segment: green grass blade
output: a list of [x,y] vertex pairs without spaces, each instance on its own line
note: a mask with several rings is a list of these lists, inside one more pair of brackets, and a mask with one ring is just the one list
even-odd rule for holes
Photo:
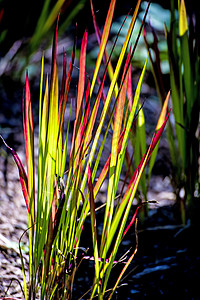
[[177,124],[184,124],[183,107],[183,93],[182,80],[182,76],[179,71],[179,65],[177,62],[178,58],[175,58],[175,54],[174,56],[172,41],[170,37],[170,34],[166,31],[167,36],[168,50],[169,54],[170,76],[170,83],[171,87],[172,95],[173,113],[176,121],[175,126],[176,134],[178,142],[178,149],[179,149],[182,162],[183,168],[185,168],[186,162],[186,156],[185,147],[182,145],[185,145],[185,134],[184,130]]
[[95,267],[95,285],[97,285],[98,292],[99,294],[99,256],[98,251],[97,236],[96,217],[95,212],[95,208],[94,197],[92,179],[90,165],[88,168],[88,178],[89,196],[91,221],[92,238],[93,244],[94,253]]
[[[142,154],[146,152],[146,141],[145,124],[145,120],[144,115],[141,104],[139,102],[138,107],[138,112],[136,130],[135,140],[134,149],[134,161],[135,167],[138,165],[142,157]],[[146,176],[145,172],[144,172],[141,178],[140,185],[144,197],[146,198],[147,196],[147,189]]]
[[189,47],[188,30],[187,14],[184,0],[181,0],[179,6],[179,33],[181,44],[181,57],[183,65],[183,75],[185,90],[186,97],[187,101],[186,100],[187,106],[187,116],[189,120],[190,125],[192,108],[194,100],[194,93],[193,95],[194,89],[194,84],[192,71],[191,64]]

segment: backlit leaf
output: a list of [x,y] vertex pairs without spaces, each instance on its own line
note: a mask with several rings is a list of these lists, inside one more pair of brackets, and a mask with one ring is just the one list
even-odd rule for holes
[[180,0],[179,11],[179,35],[182,36],[185,34],[188,29],[187,15],[186,10],[185,4],[184,0]]

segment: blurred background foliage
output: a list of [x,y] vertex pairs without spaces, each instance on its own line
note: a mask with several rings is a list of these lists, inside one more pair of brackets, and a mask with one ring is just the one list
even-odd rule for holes
[[[44,50],[51,44],[53,33],[55,20],[60,12],[60,19],[59,36],[67,31],[69,31],[71,24],[77,22],[78,15],[83,9],[87,0],[63,0],[27,1],[23,0],[19,1],[5,0],[1,0],[0,3],[0,53],[1,61],[0,76],[4,73],[10,73],[12,69],[12,75],[18,77],[30,63],[30,58],[40,49]],[[41,58],[41,51],[40,53],[40,60]]]
[[[171,180],[176,196],[177,203],[179,207],[182,223],[186,223],[188,219],[194,224],[199,226],[198,218],[200,207],[200,168],[199,164],[200,150],[200,95],[199,91],[200,79],[200,36],[199,9],[194,7],[183,0],[178,1],[170,0],[170,25],[165,24],[165,32],[167,47],[167,57],[169,68],[170,87],[172,96],[172,100],[173,114],[168,125],[168,142],[171,159]],[[156,31],[152,29],[154,34],[153,41],[150,41],[148,36],[145,36],[145,41],[147,48],[150,52],[151,69],[154,76],[156,87],[162,104],[167,91],[165,82],[163,80],[165,72],[162,67],[162,51],[159,47],[159,37]]]
[[[36,68],[36,62],[40,63],[42,52],[50,47],[52,40],[54,23],[58,13],[60,12],[59,30],[58,35],[64,39],[68,49],[64,46],[66,51],[71,50],[75,33],[80,39],[86,27],[88,28],[90,34],[94,32],[89,0],[62,0],[28,1],[22,0],[18,1],[10,0],[0,0],[0,65],[0,75],[7,74],[16,79],[21,78],[24,82],[24,71],[29,65],[29,74],[31,78],[31,73],[38,72]],[[171,13],[156,2],[152,2],[147,22],[151,23],[151,25],[159,34],[159,46],[162,51],[162,67],[165,74],[168,70],[168,66],[166,62],[166,42],[164,38],[164,30],[163,19],[168,25]],[[111,48],[122,22],[130,9],[135,7],[136,1],[131,2],[119,0],[116,5],[115,14],[115,21],[112,27],[110,41],[108,45],[108,53]],[[93,3],[98,24],[101,28],[104,24],[109,2],[93,0]],[[134,60],[137,66],[141,67],[147,54],[143,39],[141,38]],[[124,39],[125,34],[129,25],[131,16],[129,16],[120,34],[117,45],[113,55],[117,57]],[[98,44],[91,40],[88,46],[88,64],[94,63],[98,48]],[[132,44],[137,34],[147,2],[142,2],[141,11],[136,25],[136,29],[132,40]],[[149,31],[148,35],[152,35]]]

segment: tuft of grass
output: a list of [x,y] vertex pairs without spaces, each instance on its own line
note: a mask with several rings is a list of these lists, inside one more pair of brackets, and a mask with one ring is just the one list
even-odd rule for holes
[[[110,300],[114,292],[137,251],[137,247],[125,264],[114,286],[108,289],[108,283],[113,271],[119,246],[127,232],[135,222],[138,208],[129,225],[127,222],[134,197],[143,172],[162,134],[169,116],[166,111],[168,96],[162,110],[158,123],[149,148],[145,151],[135,171],[131,174],[131,178],[127,188],[120,201],[115,205],[119,183],[127,151],[127,145],[138,105],[148,57],[145,62],[132,100],[129,104],[129,111],[126,110],[128,98],[131,62],[142,30],[148,7],[134,46],[130,48],[129,43],[134,27],[141,1],[138,1],[115,68],[111,65],[111,58],[107,54],[106,48],[115,8],[116,0],[111,0],[104,28],[101,35],[96,22],[92,2],[91,6],[95,27],[99,41],[99,51],[91,82],[86,75],[86,60],[88,31],[84,32],[80,52],[79,73],[76,102],[76,115],[71,142],[69,132],[70,114],[65,127],[65,110],[68,99],[75,57],[76,45],[75,41],[67,73],[65,55],[63,55],[63,74],[61,88],[59,92],[58,71],[56,62],[57,52],[58,17],[55,30],[52,54],[52,64],[50,84],[48,74],[44,80],[44,58],[42,56],[40,85],[39,108],[39,130],[38,163],[37,172],[35,172],[34,155],[35,146],[34,141],[34,130],[30,87],[27,73],[23,97],[23,121],[25,142],[27,171],[23,166],[19,157],[14,150],[4,143],[11,151],[18,167],[21,185],[27,207],[29,228],[29,283],[26,282],[25,270],[22,256],[22,267],[24,278],[24,287],[25,299],[35,299],[39,291],[41,299],[72,299],[73,284],[79,264],[78,256],[86,257],[81,244],[81,238],[86,218],[90,215],[91,225],[94,266],[94,278],[89,291],[84,294],[91,298],[103,299],[107,293]],[[107,197],[104,215],[104,221],[100,240],[98,239],[95,200],[102,184],[107,177],[108,181]],[[108,130],[112,130],[110,154],[102,169],[100,165],[103,150],[107,141]],[[107,75],[110,81],[107,94],[103,89]],[[104,65],[104,75],[100,78],[99,69]],[[103,109],[100,111],[100,102],[103,98]],[[102,115],[97,120],[97,113]],[[96,86],[99,90],[94,94]],[[36,188],[36,173],[38,183]],[[68,161],[66,155],[70,153]],[[100,174],[96,180],[98,170]],[[105,122],[108,115],[108,124]],[[102,132],[105,126],[107,131]]]
[[[169,72],[171,91],[173,109],[174,121],[171,119],[168,125],[168,139],[172,165],[172,184],[176,193],[178,202],[180,209],[180,216],[183,223],[185,224],[188,217],[193,223],[197,223],[197,216],[199,209],[200,182],[199,173],[199,119],[200,115],[199,86],[200,82],[199,63],[200,56],[199,52],[198,21],[195,15],[188,15],[184,0],[180,0],[177,7],[179,11],[176,11],[175,1],[171,1],[171,20],[169,29],[165,25],[165,31],[168,48],[168,52]],[[166,93],[164,88],[163,77],[160,66],[161,62],[161,57],[157,42],[156,34],[154,31],[154,42],[151,50],[155,53],[156,61],[153,60],[153,55],[149,55],[157,88],[162,104]],[[151,49],[145,34],[145,38],[148,49]]]

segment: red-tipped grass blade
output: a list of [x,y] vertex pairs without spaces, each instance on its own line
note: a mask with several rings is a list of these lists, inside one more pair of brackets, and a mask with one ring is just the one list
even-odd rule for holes
[[[69,91],[71,80],[72,73],[73,69],[73,66],[75,58],[76,44],[76,39],[75,39],[72,53],[70,63],[68,72],[67,77],[67,79],[65,75],[66,80],[63,95],[64,96],[60,98],[59,109],[59,116],[58,118],[60,123],[59,126],[59,132],[63,126],[64,119],[64,115],[67,101]],[[63,76],[65,73],[64,68],[63,70]]]
[[[91,87],[90,97],[92,94],[99,70],[102,60],[105,49],[108,39],[111,26],[114,12],[116,1],[117,0],[111,0],[104,27],[100,44],[99,49],[98,58],[97,56],[96,64],[95,68],[92,82]],[[91,7],[93,7],[92,5],[92,1],[90,1],[91,3]]]
[[26,78],[26,82],[25,87],[23,93],[23,99],[22,103],[23,107],[23,122],[24,132],[25,144],[26,156],[27,172],[28,186],[28,190],[30,202],[30,206],[29,206],[33,220],[34,222],[35,216],[35,187],[34,166],[34,138],[33,119],[32,110],[31,97],[29,84],[28,75],[27,73]]
[[74,168],[76,169],[79,163],[80,156],[80,152],[81,148],[80,149],[81,139],[81,126],[82,110],[83,100],[85,85],[85,75],[86,57],[87,41],[88,33],[86,29],[83,36],[81,47],[80,60],[79,74],[78,89],[78,91],[76,105],[76,116],[72,140],[72,145],[71,149],[70,160],[71,160],[73,154],[73,160]]
[[15,151],[10,147],[7,144],[1,135],[0,136],[5,146],[10,150],[17,165],[19,173],[22,190],[25,200],[29,215],[30,213],[30,206],[29,208],[30,201],[28,191],[28,181],[27,177],[26,172],[22,163],[19,157]]
[[82,127],[81,132],[81,141],[85,139],[84,138],[86,133],[86,128],[88,121],[90,109],[90,82],[88,79],[88,83],[85,96],[85,113]]

